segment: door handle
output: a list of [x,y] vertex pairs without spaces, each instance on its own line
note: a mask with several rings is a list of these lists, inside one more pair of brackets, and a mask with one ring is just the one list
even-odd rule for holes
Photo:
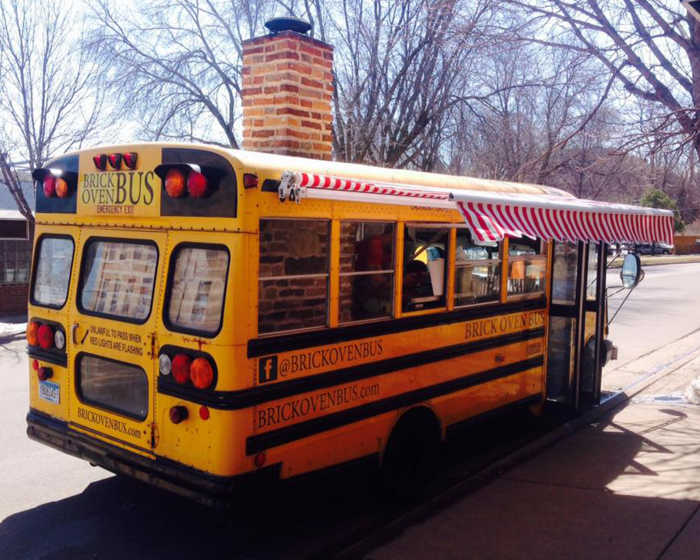
[[72,326],[71,329],[71,336],[72,342],[74,345],[78,345],[77,334],[77,332],[79,325],[76,321]]

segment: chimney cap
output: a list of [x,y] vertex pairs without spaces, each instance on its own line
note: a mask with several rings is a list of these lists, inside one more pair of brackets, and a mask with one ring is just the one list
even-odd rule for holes
[[310,23],[301,19],[293,17],[278,17],[270,20],[265,23],[265,26],[273,35],[285,31],[293,31],[302,34],[306,34],[312,27]]

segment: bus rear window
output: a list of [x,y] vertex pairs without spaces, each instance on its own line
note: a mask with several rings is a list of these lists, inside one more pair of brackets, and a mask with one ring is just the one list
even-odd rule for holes
[[142,369],[132,365],[87,354],[80,354],[77,364],[78,386],[80,399],[85,403],[101,407],[141,420],[146,418],[148,411],[148,381],[147,377]]
[[179,330],[215,334],[220,329],[229,260],[228,250],[224,247],[210,248],[191,246],[183,246],[176,249],[171,266],[171,277],[167,310],[167,322],[173,330]]
[[70,279],[74,248],[74,241],[68,237],[58,237],[42,236],[38,243],[37,252],[37,260],[35,266],[34,284],[32,291],[32,304],[57,308],[61,308],[65,304]]
[[143,323],[150,314],[158,256],[156,246],[149,242],[90,240],[86,246],[83,257],[82,274],[80,286],[79,305],[81,311],[98,315],[110,316]]

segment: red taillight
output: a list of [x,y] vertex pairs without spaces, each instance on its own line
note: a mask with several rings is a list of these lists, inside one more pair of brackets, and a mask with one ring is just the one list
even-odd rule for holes
[[113,153],[108,156],[108,160],[111,167],[115,170],[119,170],[121,167],[122,158],[122,154],[118,153]]
[[254,459],[254,463],[257,468],[261,468],[265,464],[266,460],[266,456],[265,452],[261,452],[257,454],[256,455]]
[[192,361],[188,355],[184,354],[176,354],[172,360],[172,374],[175,380],[179,384],[186,384],[190,378],[190,368]]
[[254,174],[245,173],[243,177],[244,181],[244,188],[248,189],[251,188],[257,188],[258,186],[258,176]]
[[66,180],[62,178],[57,178],[55,182],[55,189],[56,195],[60,198],[66,198],[69,193],[69,188],[68,184]]
[[43,192],[46,197],[51,197],[55,196],[56,192],[56,178],[49,174],[44,177],[43,184]]
[[178,405],[179,406],[174,406],[170,408],[169,413],[170,420],[175,424],[179,424],[180,423],[188,418],[188,411],[186,407]]
[[27,327],[26,335],[27,341],[30,346],[38,346],[38,332],[41,325],[36,321],[31,321]]
[[131,169],[135,169],[136,168],[137,158],[137,153],[133,152],[128,152],[124,154],[123,155],[123,159],[125,164],[127,168]]
[[206,389],[211,386],[214,378],[213,368],[207,359],[202,357],[198,357],[192,361],[190,368],[190,378],[194,386],[199,389]]
[[185,192],[185,177],[183,173],[180,169],[173,168],[167,171],[165,182],[165,189],[168,195],[173,198],[180,198]]
[[48,350],[53,347],[54,339],[54,333],[52,328],[48,325],[44,324],[39,327],[37,333],[37,337],[39,346],[43,349]]
[[99,155],[93,156],[93,161],[95,166],[98,170],[103,171],[106,169],[107,160],[107,156],[105,154],[101,154]]
[[37,374],[38,378],[40,381],[44,381],[52,377],[53,376],[53,372],[51,368],[46,367],[42,367],[38,369]]
[[195,198],[200,198],[206,195],[207,191],[207,180],[205,176],[201,173],[191,171],[187,178],[187,188],[190,195]]
[[39,364],[38,360],[34,359],[32,363],[32,368],[36,371],[40,370],[39,369]]
[[208,408],[208,407],[204,406],[204,405],[200,407],[199,411],[199,415],[202,420],[206,420],[210,418],[210,412]]

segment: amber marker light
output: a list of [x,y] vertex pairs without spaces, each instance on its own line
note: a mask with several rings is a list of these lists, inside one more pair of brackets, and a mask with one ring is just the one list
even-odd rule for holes
[[180,169],[174,168],[167,171],[165,181],[165,189],[168,195],[172,198],[181,198],[185,193],[185,177],[183,173]]
[[38,341],[38,332],[41,325],[36,321],[31,321],[28,325],[27,329],[26,334],[27,341],[30,346],[37,346],[39,342]]
[[69,186],[66,180],[62,178],[57,178],[55,182],[55,189],[56,195],[60,198],[66,198],[69,193]]
[[214,378],[213,368],[207,359],[202,357],[198,357],[192,361],[190,368],[190,378],[194,386],[199,389],[206,389],[211,386]]

